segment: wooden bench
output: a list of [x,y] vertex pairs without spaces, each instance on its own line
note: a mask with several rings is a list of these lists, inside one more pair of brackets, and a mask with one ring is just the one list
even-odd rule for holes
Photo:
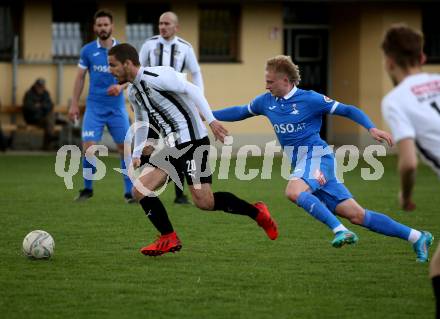
[[[6,106],[0,106],[0,121],[2,130],[6,133],[13,132],[18,129],[29,130],[42,130],[39,126],[26,123],[23,116],[22,105],[8,105]],[[56,113],[66,115],[68,114],[68,107],[66,106],[59,105],[54,107],[53,113]],[[60,132],[62,129],[62,125],[54,125],[54,132]],[[7,122],[2,120],[2,115],[6,115],[10,118]]]
[[[0,107],[0,128],[5,135],[12,137],[12,145],[14,142],[14,137],[26,135],[37,136],[42,136],[43,132],[43,128],[42,128],[37,125],[27,124],[24,118],[22,109],[21,105],[5,105]],[[67,119],[68,107],[63,105],[58,105],[54,107],[53,112],[56,113],[63,114]],[[54,133],[59,136],[61,131],[63,130],[63,125],[54,125]]]
[[21,108],[18,106],[9,105],[7,106],[1,106],[0,109],[0,127],[4,134],[9,135],[14,132],[18,129],[18,126],[16,122],[17,114],[21,112]]

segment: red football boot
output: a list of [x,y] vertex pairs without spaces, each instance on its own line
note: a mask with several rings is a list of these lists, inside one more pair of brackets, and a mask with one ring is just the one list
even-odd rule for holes
[[267,237],[268,237],[273,240],[277,239],[278,235],[278,228],[277,224],[274,219],[270,216],[270,212],[265,203],[261,202],[258,202],[253,205],[260,211],[258,214],[256,220],[259,227],[263,228],[266,233]]
[[253,205],[259,210],[259,212],[256,218],[256,221],[259,226],[263,228],[267,235],[271,240],[275,240],[278,236],[278,232],[277,225],[275,221],[271,216],[269,211],[265,203],[261,202],[258,202]]
[[153,243],[145,247],[140,250],[142,254],[149,256],[159,256],[165,253],[178,251],[183,247],[180,240],[175,232],[168,234],[159,236],[159,238]]

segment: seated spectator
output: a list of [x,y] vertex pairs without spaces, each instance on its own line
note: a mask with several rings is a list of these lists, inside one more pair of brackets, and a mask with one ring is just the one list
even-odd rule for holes
[[24,118],[27,124],[35,125],[44,129],[44,141],[43,148],[47,150],[51,148],[51,143],[54,139],[54,131],[55,119],[53,111],[53,103],[45,86],[45,80],[39,77],[32,86],[26,93],[23,100],[23,112]]

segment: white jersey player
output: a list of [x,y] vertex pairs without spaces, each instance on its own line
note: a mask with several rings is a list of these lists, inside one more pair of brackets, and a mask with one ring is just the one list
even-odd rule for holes
[[178,16],[172,12],[164,12],[159,19],[159,28],[160,34],[152,37],[146,40],[141,49],[139,55],[139,59],[142,66],[169,66],[180,72],[187,70],[191,73],[193,83],[203,91],[204,90],[202,74],[192,46],[190,43],[177,36],[176,33],[178,29]]
[[424,73],[417,73],[408,76],[402,81],[390,92],[385,96],[382,102],[382,109],[383,115],[392,132],[395,142],[398,143],[408,138],[417,148],[422,159],[440,176],[440,75]]
[[427,74],[422,72],[422,66],[426,60],[423,50],[423,35],[418,31],[414,30],[403,24],[398,24],[391,27],[386,33],[382,43],[385,61],[384,66],[392,81],[396,87],[388,94],[384,98],[382,102],[382,109],[383,115],[392,131],[398,150],[399,159],[398,166],[400,177],[400,187],[399,200],[402,208],[409,211],[414,210],[416,206],[412,199],[412,195],[417,167],[417,149],[424,160],[440,175],[440,76]]

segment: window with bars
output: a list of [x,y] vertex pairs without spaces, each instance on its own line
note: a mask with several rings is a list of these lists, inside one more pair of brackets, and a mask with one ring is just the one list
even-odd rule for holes
[[217,6],[200,6],[199,44],[199,60],[202,62],[239,62],[239,46],[240,30],[239,26],[240,12],[240,6],[231,6],[219,5]]
[[429,4],[422,8],[422,28],[424,35],[425,44],[424,47],[424,51],[427,56],[427,63],[438,64],[440,63],[440,33],[438,25],[438,15],[440,8],[440,4]]
[[134,46],[139,51],[146,39],[158,34],[158,23],[160,15],[165,12],[170,10],[169,6],[157,3],[158,4],[144,3],[127,3],[126,8],[127,15],[126,36],[127,42]]
[[70,2],[65,2],[53,0],[52,3],[52,55],[54,59],[59,59],[63,60],[68,59],[78,59],[82,46],[96,38],[93,29],[93,17],[97,9],[96,4],[93,2],[88,1]]

